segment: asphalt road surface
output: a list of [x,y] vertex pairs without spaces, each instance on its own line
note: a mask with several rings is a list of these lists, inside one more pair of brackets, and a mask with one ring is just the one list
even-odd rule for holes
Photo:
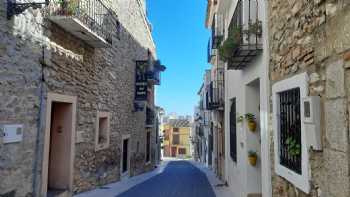
[[215,197],[215,194],[205,174],[188,162],[184,161],[171,161],[167,166],[162,173],[144,182],[115,197]]

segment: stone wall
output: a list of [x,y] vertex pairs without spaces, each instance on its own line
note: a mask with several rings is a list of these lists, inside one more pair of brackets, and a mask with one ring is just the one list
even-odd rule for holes
[[[334,0],[314,0],[310,1],[302,0],[271,0],[269,4],[269,38],[271,59],[270,60],[270,75],[271,85],[278,81],[306,71],[309,75],[309,94],[321,96],[321,120],[323,151],[319,152],[310,151],[309,155],[311,178],[311,191],[309,195],[304,193],[285,180],[274,173],[274,167],[272,167],[272,175],[273,196],[287,196],[292,197],[297,196],[346,197],[350,194],[349,143],[349,120],[350,72],[349,68],[350,62],[350,39],[349,35],[350,29],[350,1]],[[271,146],[271,154],[273,159],[273,142]]]
[[[152,147],[152,162],[146,166],[145,159],[146,134],[145,123],[145,112],[133,112],[134,104],[135,60],[142,60],[147,59],[147,50],[155,51],[154,45],[143,19],[138,13],[140,8],[135,2],[131,3],[126,8],[121,2],[117,10],[122,26],[119,38],[114,37],[112,48],[94,49],[49,21],[44,17],[45,9],[35,9],[30,8],[22,14],[15,16],[10,20],[6,20],[6,1],[0,1],[0,126],[4,124],[24,124],[24,138],[22,142],[4,145],[0,136],[0,195],[15,191],[14,196],[37,196],[40,189],[44,131],[45,101],[48,92],[77,96],[76,150],[74,165],[74,192],[78,193],[120,179],[120,153],[122,141],[122,135],[130,134],[131,176],[142,173],[153,168],[154,164],[154,151],[156,147]],[[111,113],[111,131],[109,148],[95,152],[95,132],[97,111],[106,111]],[[151,128],[152,134],[152,141],[155,140],[155,130]],[[132,23],[134,28],[125,28]]]

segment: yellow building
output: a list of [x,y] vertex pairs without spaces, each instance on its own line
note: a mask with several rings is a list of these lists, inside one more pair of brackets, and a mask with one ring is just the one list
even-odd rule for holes
[[189,121],[188,120],[178,119],[172,119],[163,125],[164,142],[163,140],[164,153],[164,157],[175,157],[186,158],[191,157],[190,146],[190,138],[191,126]]

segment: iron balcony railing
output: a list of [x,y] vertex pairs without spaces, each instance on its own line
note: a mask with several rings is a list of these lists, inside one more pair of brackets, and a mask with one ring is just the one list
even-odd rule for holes
[[213,20],[211,29],[212,31],[211,39],[212,45],[211,43],[212,49],[217,49],[223,39],[224,35],[223,16],[219,14],[215,14]]
[[207,56],[208,63],[215,64],[214,58],[217,57],[217,49],[212,47],[212,42],[210,38],[208,42],[207,54],[208,58]]
[[161,78],[160,73],[161,72],[156,71],[152,70],[154,71],[148,71],[147,74],[147,78],[148,80],[154,82],[152,83],[156,85],[160,85]]
[[147,79],[151,84],[156,85],[160,85],[161,79],[161,72],[165,71],[166,69],[167,68],[163,65],[162,65],[160,60],[156,60],[153,65],[149,68],[146,74],[147,75]]
[[217,50],[223,39],[224,35],[223,16],[222,18],[220,14],[215,14],[213,20],[211,29],[212,33],[210,39],[209,37],[208,46],[208,62],[211,63],[215,63],[211,61],[214,59],[213,58],[217,56]]
[[207,105],[209,110],[219,110],[223,109],[224,105],[224,93],[225,95],[224,86],[224,76],[225,70],[221,63],[212,68],[213,76],[214,76],[207,89],[208,93],[208,105]]
[[99,0],[57,0],[50,2],[49,11],[49,17],[60,17],[73,18],[77,19],[85,26],[91,31],[96,34],[107,42],[111,44],[112,38],[113,33],[119,33],[120,24],[119,23],[116,14]]
[[213,110],[223,108],[224,104],[224,81],[220,80],[216,80],[216,81],[211,82],[209,86],[209,90],[208,109]]
[[229,26],[228,39],[232,39],[234,43],[235,47],[232,47],[231,56],[227,62],[228,64],[228,69],[232,69],[237,70],[242,69],[256,57],[262,50],[262,23],[259,19],[258,10],[258,0],[249,0],[245,1],[239,0]]
[[207,49],[207,62],[210,63],[211,62],[212,54],[211,39],[211,37],[208,42]]

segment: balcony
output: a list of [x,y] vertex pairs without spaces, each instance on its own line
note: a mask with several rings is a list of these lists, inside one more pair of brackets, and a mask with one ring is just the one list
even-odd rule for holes
[[258,5],[257,0],[251,0],[245,1],[239,0],[236,7],[234,14],[230,23],[228,35],[227,39],[223,42],[219,49],[220,57],[223,61],[227,62],[228,69],[240,70],[247,66],[253,59],[261,53],[263,49],[262,42],[262,23],[258,17]]
[[217,56],[217,49],[213,49],[212,46],[212,40],[210,39],[208,43],[208,63],[212,64],[213,65],[215,64]]
[[211,39],[212,43],[212,49],[217,49],[218,47],[221,43],[224,37],[224,23],[223,18],[221,14],[215,14],[213,20],[211,29],[212,31]]
[[154,125],[155,114],[153,110],[151,108],[147,107],[146,112],[146,127],[153,127]]
[[49,8],[49,19],[51,21],[88,44],[93,47],[100,48],[109,47],[112,42],[112,38],[113,32],[119,31],[119,24],[115,13],[108,8],[99,0],[63,0],[59,1],[55,1],[50,3]]
[[207,108],[210,110],[223,110],[224,108],[224,83],[224,68],[220,68],[216,67],[213,71],[214,71],[214,76],[215,76],[213,81],[211,81],[207,89],[207,103],[208,101]]
[[224,37],[224,32],[223,19],[222,15],[218,14],[215,14],[213,20],[211,29],[212,33],[210,40],[209,38],[208,47],[208,62],[212,64],[215,64],[217,55],[217,51],[218,47],[221,43]]
[[209,86],[209,92],[208,105],[208,109],[211,110],[223,110],[224,106],[224,90],[223,81],[214,81],[216,82],[211,82]]
[[163,65],[161,65],[161,63],[158,59],[154,64],[147,72],[147,78],[148,82],[152,85],[160,85],[161,79],[161,72],[165,71],[166,67]]

